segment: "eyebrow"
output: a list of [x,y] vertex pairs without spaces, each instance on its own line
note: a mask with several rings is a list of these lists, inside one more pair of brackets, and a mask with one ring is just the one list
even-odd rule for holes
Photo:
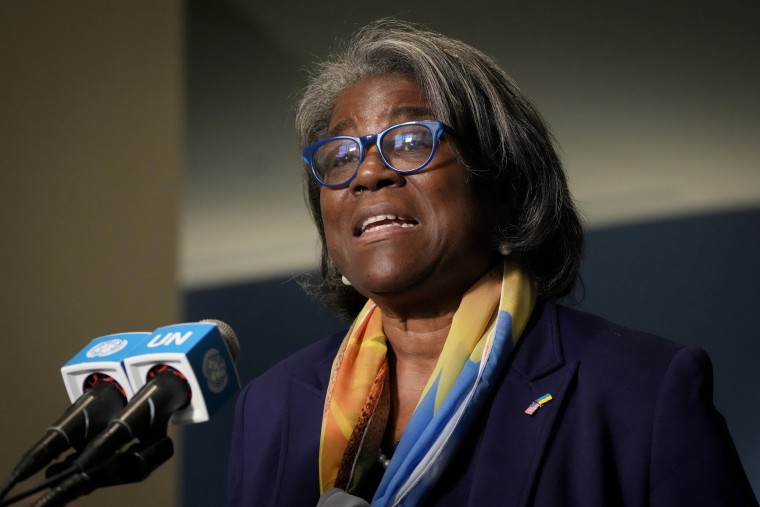
[[327,134],[328,136],[333,137],[331,136],[341,135],[340,133],[350,128],[355,124],[351,119],[347,119],[339,122],[332,128],[328,129]]
[[[392,125],[400,120],[405,117],[406,121],[412,121],[415,119],[433,119],[434,115],[432,109],[428,107],[410,106],[402,106],[392,111],[390,116],[391,122],[388,126]],[[341,135],[340,133],[348,129],[356,127],[352,119],[346,119],[339,122],[332,128],[328,130],[328,135],[331,136]]]
[[404,106],[406,107],[401,107],[393,111],[391,118],[395,121],[400,117],[409,117],[418,119],[423,118],[428,118],[432,119],[433,115],[433,112],[431,108],[427,107],[409,106]]

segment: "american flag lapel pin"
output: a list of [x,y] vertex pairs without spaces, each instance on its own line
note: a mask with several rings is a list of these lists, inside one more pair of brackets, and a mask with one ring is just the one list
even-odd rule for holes
[[534,415],[536,411],[544,405],[553,399],[552,395],[549,393],[547,393],[533,401],[529,406],[524,412],[529,415]]

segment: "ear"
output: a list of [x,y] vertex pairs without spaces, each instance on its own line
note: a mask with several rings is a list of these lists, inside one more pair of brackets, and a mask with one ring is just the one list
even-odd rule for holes
[[482,200],[486,214],[481,218],[489,225],[489,233],[493,243],[493,248],[498,251],[500,255],[505,256],[510,255],[513,251],[514,233],[515,227],[514,220],[517,215],[513,207],[512,190],[511,186],[499,185],[500,181],[498,179],[485,181],[481,184],[482,190]]

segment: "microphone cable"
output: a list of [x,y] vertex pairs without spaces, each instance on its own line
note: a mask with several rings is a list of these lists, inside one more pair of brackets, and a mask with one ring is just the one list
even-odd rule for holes
[[[120,451],[101,464],[83,471],[75,467],[67,467],[62,471],[50,477],[38,485],[6,499],[0,501],[0,507],[7,507],[41,491],[49,489],[47,494],[36,500],[32,507],[61,507],[81,496],[87,495],[98,488],[132,483],[142,481],[173,455],[173,443],[169,437],[165,436],[145,443],[136,443],[124,451]],[[59,468],[66,465],[65,461],[51,465],[49,470]]]
[[[18,502],[30,496],[46,489],[52,487],[74,475],[78,470],[71,468],[67,468],[67,469],[47,479],[38,485],[28,489],[11,497],[0,500],[0,507],[6,507]],[[3,493],[7,495],[7,491]]]

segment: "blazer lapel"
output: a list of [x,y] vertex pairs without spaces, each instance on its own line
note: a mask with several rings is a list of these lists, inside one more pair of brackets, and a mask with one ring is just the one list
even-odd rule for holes
[[[566,362],[563,355],[557,322],[555,305],[547,304],[536,306],[531,325],[515,350],[511,366],[495,395],[492,405],[482,421],[481,437],[469,466],[474,468],[468,504],[473,505],[506,505],[525,506],[530,500],[541,462],[554,428],[561,420],[563,406],[578,366],[577,361]],[[553,398],[531,415],[524,413],[530,404],[547,393]]]
[[317,361],[312,370],[308,370],[291,375],[287,395],[289,399],[283,401],[284,406],[288,407],[283,423],[278,476],[282,481],[277,487],[276,505],[316,505],[319,489],[318,458],[323,406],[333,357],[329,356]]

